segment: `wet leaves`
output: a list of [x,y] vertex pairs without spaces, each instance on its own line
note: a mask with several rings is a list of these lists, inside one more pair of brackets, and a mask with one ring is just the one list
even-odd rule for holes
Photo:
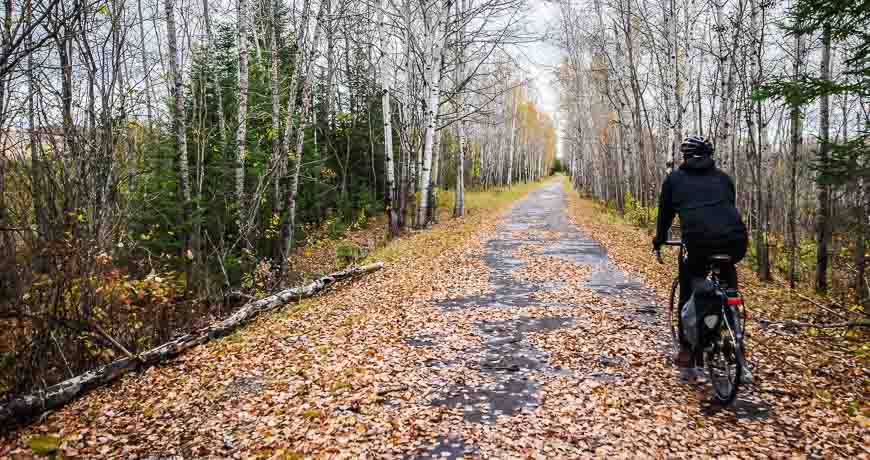
[[[673,272],[642,262],[636,229],[598,222],[594,209],[573,204],[566,215],[560,185],[552,182],[501,220],[495,210],[445,222],[400,242],[403,251],[392,253],[387,269],[314,299],[261,318],[230,337],[194,349],[166,365],[129,376],[62,409],[36,424],[2,439],[0,455],[33,456],[29,441],[43,435],[60,439],[58,450],[67,457],[134,458],[182,456],[188,458],[399,458],[410,456],[512,458],[771,456],[856,457],[867,454],[868,429],[861,404],[853,404],[853,417],[840,402],[861,400],[861,367],[825,350],[812,357],[776,348],[790,340],[755,330],[753,340],[768,340],[755,351],[757,386],[744,393],[737,406],[723,410],[707,407],[704,389],[679,384],[668,358],[669,340],[657,310]],[[593,282],[612,283],[618,270],[610,264],[592,264],[561,250],[582,237],[574,227],[548,218],[565,215],[580,223],[587,236],[603,242],[617,267],[642,279],[660,295],[655,303],[635,287],[603,290]]]

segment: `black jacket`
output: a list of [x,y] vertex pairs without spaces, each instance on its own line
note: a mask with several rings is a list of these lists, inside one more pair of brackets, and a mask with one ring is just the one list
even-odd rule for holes
[[679,215],[682,241],[690,245],[697,243],[716,245],[746,239],[746,229],[735,203],[735,186],[730,177],[716,167],[712,157],[696,157],[686,161],[666,178],[662,186],[659,204],[656,236],[654,242],[656,247],[667,241],[668,233],[675,215]]

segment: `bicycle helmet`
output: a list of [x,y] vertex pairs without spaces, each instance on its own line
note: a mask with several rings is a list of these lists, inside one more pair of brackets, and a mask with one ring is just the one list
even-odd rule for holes
[[690,158],[702,156],[712,156],[714,152],[714,149],[711,143],[702,136],[690,135],[684,139],[680,147],[680,150],[684,158]]

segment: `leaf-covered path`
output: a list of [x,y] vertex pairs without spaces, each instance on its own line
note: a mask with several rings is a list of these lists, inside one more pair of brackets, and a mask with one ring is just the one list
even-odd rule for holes
[[[550,458],[712,456],[794,456],[851,457],[867,455],[868,429],[832,409],[800,401],[787,391],[776,394],[749,387],[732,409],[709,407],[704,389],[678,384],[667,355],[668,341],[656,292],[611,264],[603,247],[577,229],[561,181],[552,181],[518,202],[503,217],[493,212],[416,235],[406,249],[411,252],[370,277],[290,309],[263,318],[226,339],[203,346],[162,367],[153,368],[86,397],[0,443],[0,454],[29,455],[28,440],[33,434],[57,435],[67,456],[133,458],[251,458],[397,458],[456,457],[515,458],[542,456]],[[647,241],[637,241],[636,251],[647,251]]]

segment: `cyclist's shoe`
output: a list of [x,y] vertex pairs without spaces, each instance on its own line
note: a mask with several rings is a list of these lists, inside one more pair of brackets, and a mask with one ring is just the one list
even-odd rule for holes
[[693,376],[689,383],[696,385],[702,385],[707,383],[707,378],[703,370],[704,369],[693,368]]
[[681,347],[679,351],[673,357],[674,364],[679,368],[690,368],[693,364],[692,355],[691,351],[687,348]]
[[685,368],[679,368],[679,381],[684,384],[701,385],[705,384],[707,380],[704,374],[703,370],[692,367]]

